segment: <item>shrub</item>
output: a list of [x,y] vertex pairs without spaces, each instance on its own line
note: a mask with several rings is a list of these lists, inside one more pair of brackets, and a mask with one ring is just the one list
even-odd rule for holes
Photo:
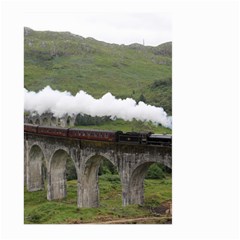
[[99,170],[98,175],[109,174],[116,174],[118,173],[116,168],[110,161],[104,160],[103,160],[100,166]]
[[145,178],[148,179],[164,179],[165,177],[165,175],[161,167],[157,164],[152,164],[149,168],[147,174]]
[[66,176],[67,180],[72,180],[77,179],[77,175],[75,166],[72,160],[70,159],[68,159],[66,165]]

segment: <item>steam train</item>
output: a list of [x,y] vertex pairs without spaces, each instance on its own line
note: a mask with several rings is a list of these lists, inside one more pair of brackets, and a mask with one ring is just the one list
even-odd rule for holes
[[29,124],[24,124],[24,132],[29,133],[59,137],[65,137],[84,140],[104,141],[111,142],[127,143],[138,144],[147,144],[165,146],[172,146],[172,136],[164,134],[154,134],[151,132],[146,133],[128,132],[125,133],[121,131],[116,131],[94,130],[89,130],[73,128],[68,128],[56,127],[44,126]]

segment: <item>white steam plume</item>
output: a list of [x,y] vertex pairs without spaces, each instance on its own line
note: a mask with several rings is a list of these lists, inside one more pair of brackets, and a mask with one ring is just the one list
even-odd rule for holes
[[60,117],[66,114],[70,115],[77,114],[87,114],[93,116],[111,116],[111,118],[119,118],[130,121],[134,118],[138,120],[145,121],[151,121],[155,123],[159,123],[166,127],[171,128],[172,124],[172,120],[161,107],[157,107],[145,104],[144,102],[139,102],[137,105],[136,101],[130,98],[122,99],[117,99],[110,93],[106,93],[102,98],[98,99],[93,98],[92,96],[81,90],[74,97],[68,91],[62,92],[57,90],[53,90],[48,86],[42,90],[37,93],[32,91],[27,91],[25,88],[24,110],[31,112],[36,112],[40,115],[45,112],[52,112],[56,117]]

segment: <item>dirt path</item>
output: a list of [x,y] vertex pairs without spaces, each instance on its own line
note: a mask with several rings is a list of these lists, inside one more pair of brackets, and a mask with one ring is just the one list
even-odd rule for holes
[[92,224],[117,224],[140,223],[147,223],[162,222],[171,223],[172,218],[170,217],[144,217],[142,218],[138,218],[124,219],[114,220],[102,222],[96,222]]

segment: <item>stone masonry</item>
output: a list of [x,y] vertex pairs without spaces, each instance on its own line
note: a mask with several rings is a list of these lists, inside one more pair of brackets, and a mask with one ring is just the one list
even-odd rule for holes
[[25,178],[28,191],[35,191],[44,189],[43,172],[43,168],[46,168],[47,174],[47,200],[60,199],[66,197],[67,192],[66,187],[66,162],[69,157],[73,160],[76,169],[78,181],[78,186],[77,195],[78,199],[77,203],[78,207],[99,207],[98,170],[102,159],[106,159],[112,163],[117,169],[121,180],[122,190],[122,202],[123,206],[131,204],[144,204],[144,188],[143,184],[145,175],[149,166],[154,163],[161,163],[170,168],[172,167],[172,158],[171,147],[164,147],[148,145],[140,145],[126,144],[106,142],[88,141],[73,139],[60,138],[30,134],[25,133],[24,146],[25,151],[24,155],[25,171]]
[[76,117],[75,115],[73,116],[65,115],[60,118],[61,117],[56,117],[51,113],[44,113],[40,115],[38,114],[33,114],[27,113],[24,118],[24,122],[26,123],[39,125],[50,126],[56,126],[65,127],[74,126],[75,121]]

